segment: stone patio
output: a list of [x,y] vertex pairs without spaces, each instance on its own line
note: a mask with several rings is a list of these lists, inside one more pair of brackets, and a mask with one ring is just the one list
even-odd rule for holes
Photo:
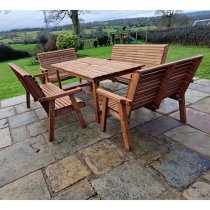
[[[125,152],[124,149],[120,125],[119,121],[111,116],[108,120],[106,133],[100,132],[100,126],[95,121],[92,99],[81,94],[77,96],[85,100],[87,106],[81,110],[88,125],[86,129],[82,129],[74,113],[56,119],[55,140],[49,143],[47,139],[47,116],[39,103],[33,101],[30,109],[26,109],[25,96],[20,96],[0,101],[0,199],[60,199],[64,200],[83,199],[210,199],[210,81],[205,79],[197,79],[190,86],[186,94],[188,123],[184,125],[179,122],[178,102],[168,98],[162,102],[160,109],[154,112],[144,108],[134,111],[131,116],[130,131],[134,147],[132,152]],[[126,86],[108,81],[103,81],[100,86],[123,95],[126,91]]]

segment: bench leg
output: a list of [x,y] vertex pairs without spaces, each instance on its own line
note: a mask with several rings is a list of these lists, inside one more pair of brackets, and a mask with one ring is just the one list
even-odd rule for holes
[[186,123],[187,120],[186,113],[185,98],[184,97],[179,101],[179,105],[180,117],[180,121],[184,123]]
[[101,124],[101,131],[104,132],[106,131],[106,124],[107,118],[108,104],[108,98],[107,97],[103,97],[102,107],[102,111]]
[[30,93],[26,92],[26,100],[27,108],[30,108]]
[[49,110],[48,123],[49,141],[52,141],[54,138],[54,131],[55,115],[55,101],[50,101],[49,104]]
[[126,106],[120,103],[119,104],[119,108],[120,120],[122,131],[123,137],[125,148],[126,150],[131,151],[132,147],[130,136],[128,125],[128,121],[127,120],[128,118],[126,112]]

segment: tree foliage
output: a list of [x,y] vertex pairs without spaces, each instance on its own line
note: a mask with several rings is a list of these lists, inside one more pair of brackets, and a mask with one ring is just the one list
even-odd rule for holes
[[79,37],[80,33],[80,20],[79,15],[83,12],[80,10],[50,10],[49,9],[47,18],[49,22],[61,22],[64,18],[69,17],[71,20],[73,24],[73,26],[74,32],[77,37]]
[[186,24],[188,24],[188,20],[187,16],[179,14],[182,13],[182,10],[158,10],[154,13],[157,15],[159,15],[161,16],[159,22],[159,26],[162,27],[170,28],[174,26],[188,25]]

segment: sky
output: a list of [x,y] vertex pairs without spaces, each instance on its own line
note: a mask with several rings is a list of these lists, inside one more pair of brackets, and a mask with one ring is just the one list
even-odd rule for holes
[[[31,27],[29,28],[38,27],[42,27],[44,26],[43,19],[43,15],[42,11],[32,10],[13,10],[8,13],[9,14],[4,14],[4,12],[0,12],[0,31],[7,31],[5,30],[24,28]],[[126,11],[120,10],[111,10],[107,11],[103,10],[91,10],[81,15],[81,18],[86,22],[100,21],[116,19],[123,18],[144,17],[147,17],[154,16],[155,12],[155,10],[130,10]],[[68,18],[66,18],[59,24],[51,24],[51,26],[58,25],[63,25],[68,24],[70,23]],[[183,12],[187,12],[189,11],[185,11]]]

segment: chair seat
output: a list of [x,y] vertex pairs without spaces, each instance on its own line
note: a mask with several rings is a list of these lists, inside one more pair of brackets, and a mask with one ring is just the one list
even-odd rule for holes
[[[65,72],[59,72],[59,75],[61,80],[65,80],[70,79],[75,77],[69,73]],[[58,80],[57,74],[50,74],[52,75],[48,74],[49,82],[57,82]]]
[[[65,91],[56,86],[51,83],[47,83],[45,84],[41,84],[40,86],[45,95],[46,96],[50,96],[65,92]],[[72,102],[71,102],[69,97],[67,96],[63,97],[62,97],[55,100],[55,110],[59,110],[67,107],[71,107],[73,111],[73,109]],[[78,102],[78,104],[80,108],[85,106],[85,103],[81,100],[79,98],[75,97],[77,102]]]

